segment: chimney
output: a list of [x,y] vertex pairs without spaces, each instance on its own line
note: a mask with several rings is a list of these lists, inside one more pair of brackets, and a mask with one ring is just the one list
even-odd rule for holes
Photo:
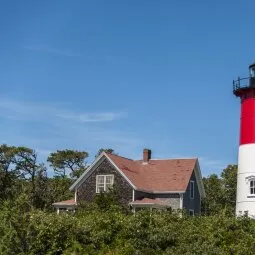
[[144,149],[143,152],[143,159],[144,163],[148,163],[151,158],[151,150],[149,149]]

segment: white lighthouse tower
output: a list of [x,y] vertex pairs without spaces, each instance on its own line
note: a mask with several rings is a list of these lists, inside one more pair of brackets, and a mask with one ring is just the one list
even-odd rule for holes
[[255,218],[255,64],[249,65],[250,76],[247,78],[239,78],[235,81],[233,81],[233,93],[238,97],[240,97],[241,102],[240,137],[238,163],[237,186],[236,211],[236,215],[239,216],[246,215],[252,218]]

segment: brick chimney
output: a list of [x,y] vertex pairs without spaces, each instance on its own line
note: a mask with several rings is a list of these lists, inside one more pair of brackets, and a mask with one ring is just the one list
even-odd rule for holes
[[144,149],[143,152],[143,159],[144,163],[148,163],[151,158],[151,150],[149,149]]

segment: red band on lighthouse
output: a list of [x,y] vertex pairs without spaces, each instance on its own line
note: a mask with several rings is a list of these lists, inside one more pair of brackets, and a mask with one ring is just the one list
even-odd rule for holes
[[255,90],[250,90],[245,92],[247,93],[243,93],[241,97],[241,112],[240,131],[240,145],[246,144],[255,143]]

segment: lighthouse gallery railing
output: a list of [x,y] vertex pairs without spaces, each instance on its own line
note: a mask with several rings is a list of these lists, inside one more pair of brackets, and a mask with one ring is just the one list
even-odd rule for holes
[[242,88],[246,88],[249,87],[249,81],[250,77],[242,78],[238,77],[238,79],[237,80],[233,80],[233,90],[234,92]]

